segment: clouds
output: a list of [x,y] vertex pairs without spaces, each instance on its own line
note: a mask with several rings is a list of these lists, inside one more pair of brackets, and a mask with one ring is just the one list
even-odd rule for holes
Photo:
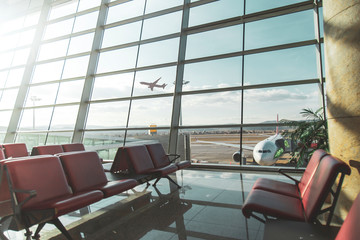
[[302,92],[292,92],[286,89],[269,89],[265,90],[249,90],[245,91],[245,102],[252,102],[257,101],[255,102],[278,101],[284,101],[284,100],[288,101],[297,100],[295,101],[302,100],[306,100],[312,97],[313,93],[308,93],[306,94]]

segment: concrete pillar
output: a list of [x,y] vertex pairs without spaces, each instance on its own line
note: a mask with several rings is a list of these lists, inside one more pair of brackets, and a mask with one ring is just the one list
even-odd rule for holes
[[330,153],[343,160],[350,165],[352,171],[351,175],[346,177],[340,197],[337,206],[336,215],[344,219],[355,197],[360,191],[360,88],[360,0],[348,0],[344,1],[334,0],[323,0],[324,22],[325,61],[326,77],[327,111],[329,131]]

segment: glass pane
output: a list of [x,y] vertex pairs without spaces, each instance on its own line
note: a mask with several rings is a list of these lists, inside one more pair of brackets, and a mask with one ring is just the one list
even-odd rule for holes
[[132,1],[126,2],[109,8],[106,25],[107,24],[131,18],[142,15],[144,10],[145,0],[134,0]]
[[33,43],[33,40],[35,36],[35,29],[29,29],[31,30],[21,32],[20,35],[20,40],[17,44],[18,47],[29,45]]
[[16,142],[19,143],[25,143],[29,152],[31,152],[31,151],[34,146],[45,145],[45,142],[47,134],[45,133],[18,133],[16,136]]
[[214,55],[222,54],[241,51],[242,49],[242,25],[235,26],[214,30],[191,35],[188,36],[187,40],[186,59],[189,59]]
[[88,68],[89,56],[85,56],[83,57],[73,58],[66,60],[64,69],[62,79],[77,77],[86,76],[87,68]]
[[137,51],[137,47],[132,47],[123,49],[100,53],[100,55],[98,63],[97,73],[101,73],[120,70],[129,69],[134,68],[135,66]]
[[78,5],[78,1],[70,1],[70,3],[60,4],[62,5],[52,7],[49,18],[50,20],[58,18],[75,13]]
[[57,83],[53,83],[55,84],[49,84],[37,86],[34,86],[30,87],[27,100],[25,106],[28,107],[33,106],[50,105],[55,104],[55,100],[57,93],[59,84]]
[[[176,62],[178,59],[179,38],[167,40],[162,41],[153,43],[145,44],[140,46],[140,50],[138,64],[139,67],[159,64],[171,62]],[[166,51],[163,50],[166,49]]]
[[[12,111],[0,111],[1,118],[0,119],[0,132],[5,132],[7,130],[9,122],[11,117]],[[3,139],[0,139],[0,141],[3,141]]]
[[139,41],[140,37],[141,23],[140,21],[132,23],[123,25],[116,27],[105,29],[104,34],[102,45],[102,48],[104,48],[112,46],[119,45],[131,42]]
[[92,100],[107,99],[115,98],[130,97],[131,93],[132,85],[133,83],[134,73],[124,73],[126,74],[121,74],[108,76],[100,77],[95,78],[95,82],[94,84],[92,96]]
[[183,91],[200,90],[202,89],[219,88],[239,86],[241,85],[242,71],[242,57],[235,57],[233,58],[229,58],[217,60],[188,64],[185,65],[184,76],[184,83],[186,83],[186,87],[183,88]]
[[34,75],[33,73],[32,83],[42,82],[54,80],[58,80],[61,78],[61,74],[63,69],[64,61],[57,61],[55,62],[47,63],[43,64],[39,64],[35,66]]
[[75,18],[75,23],[73,31],[74,33],[77,32],[86,30],[91,29],[96,27],[96,25],[98,17],[98,11],[87,14],[79,16]]
[[70,130],[74,129],[75,124],[78,112],[78,110],[79,106],[77,105],[75,106],[74,106],[55,107],[52,120],[51,122],[51,126],[50,130]]
[[130,116],[129,127],[149,127],[150,125],[165,126],[170,126],[172,109],[173,97],[165,97],[163,98],[158,98],[139,100],[133,100],[131,108],[131,112]]
[[301,41],[314,39],[314,28],[313,9],[308,11],[300,12],[272,18],[254,22],[249,23],[246,25],[245,44],[245,49],[251,49],[283,44],[296,42]]
[[84,137],[83,144],[85,145],[85,149],[91,151],[95,148],[98,153],[100,157],[105,160],[114,160],[118,147],[123,146],[124,140],[125,131],[101,131],[99,132],[85,132]]
[[270,9],[288,5],[293,4],[299,2],[303,2],[303,0],[279,0],[275,1],[261,0],[252,0],[250,1],[246,1],[246,14],[252,13],[255,12],[262,11]]
[[295,48],[250,55],[245,56],[245,84],[256,84],[276,82],[317,78],[316,55],[314,46],[303,47]]
[[40,12],[34,12],[36,13],[32,13],[26,16],[26,19],[24,23],[24,27],[27,27],[37,25],[40,17]]
[[12,62],[12,67],[16,66],[25,65],[27,63],[30,51],[30,48],[24,48],[26,49],[21,49],[14,52],[14,54]]
[[16,34],[13,34],[5,36],[1,36],[0,41],[0,51],[7,50],[14,48],[17,46],[18,41],[20,34],[18,33],[14,33]]
[[244,123],[262,123],[269,120],[276,121],[277,115],[279,116],[279,119],[296,120],[303,120],[300,114],[301,110],[305,108],[310,108],[316,111],[321,105],[321,96],[318,84],[308,84],[308,85],[281,87],[277,87],[261,89],[244,90]]
[[84,80],[78,80],[76,81],[62,82],[60,83],[60,87],[58,95],[56,102],[57,104],[61,103],[80,102],[80,101],[82,94],[84,82]]
[[95,7],[100,6],[101,2],[101,0],[81,0],[79,4],[78,11],[81,11]]
[[68,55],[69,55],[86,52],[91,51],[93,42],[94,34],[95,33],[91,33],[89,34],[83,35],[76,37],[71,38],[70,42]]
[[147,0],[146,5],[146,13],[154,12],[166,9],[173,7],[178,6],[183,4],[183,2],[178,0],[165,0],[167,1],[161,0]]
[[5,53],[0,53],[0,69],[2,69],[9,68],[11,65],[11,60],[13,59],[14,53],[15,52],[3,52]]
[[53,110],[53,108],[49,107],[45,108],[41,108],[25,109],[22,114],[19,130],[23,131],[30,130],[48,130],[50,122],[51,115]]
[[181,29],[182,12],[178,12],[172,13],[148,19],[147,18],[144,22],[142,37],[142,39],[147,39],[165,35],[175,33],[179,33]]
[[231,91],[229,92],[211,93],[207,94],[185,95],[182,98],[182,119],[180,119],[180,125],[202,125],[225,124],[240,124],[240,113],[241,91]]
[[126,143],[125,145],[127,146],[140,145],[156,143],[161,143],[163,146],[166,152],[167,152],[169,139],[169,135],[170,131],[168,130],[157,130],[152,132],[151,134],[149,130],[129,130],[127,133]]
[[15,69],[11,69],[8,74],[6,83],[6,87],[9,87],[20,86],[20,85],[22,81],[24,72],[24,68],[17,68]]
[[74,22],[74,18],[72,18],[63,21],[51,24],[47,26],[45,31],[43,39],[45,40],[57,37],[66,35],[71,33],[73,24]]
[[243,0],[221,0],[219,1],[214,1],[207,4],[194,7],[190,9],[189,26],[198,25],[221,20],[239,16],[243,15],[243,7],[244,5]]
[[61,133],[57,132],[58,133],[48,133],[47,139],[46,141],[46,145],[53,145],[66,144],[71,143],[72,139],[72,132],[65,132]]
[[38,61],[60,57],[66,56],[67,51],[69,42],[69,39],[65,39],[59,41],[48,43],[41,45],[39,52],[38,59]]
[[[18,89],[16,88],[17,89],[0,90],[0,109],[10,109],[14,107],[16,99],[18,93]],[[2,116],[1,114],[1,116],[0,119]]]
[[96,103],[91,104],[89,109],[86,129],[106,128],[110,128],[125,127],[126,125],[129,107],[129,101],[122,101],[120,102]]
[[136,80],[134,90],[134,96],[142,95],[146,95],[164,93],[172,93],[174,90],[174,84],[176,77],[176,67],[159,68],[150,70],[140,71],[136,72]]

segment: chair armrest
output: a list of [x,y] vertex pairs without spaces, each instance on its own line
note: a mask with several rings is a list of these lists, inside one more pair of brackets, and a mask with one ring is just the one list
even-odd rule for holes
[[299,181],[295,179],[289,175],[282,171],[284,170],[280,169],[279,168],[278,172],[283,175],[294,181],[297,186],[299,182]]

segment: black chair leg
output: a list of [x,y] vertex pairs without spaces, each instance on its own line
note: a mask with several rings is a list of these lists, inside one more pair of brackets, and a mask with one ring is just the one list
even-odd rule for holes
[[158,179],[154,182],[153,186],[157,186],[156,185],[160,179],[161,178],[156,178]]
[[181,186],[176,183],[173,179],[168,176],[166,176],[167,179],[173,183],[179,188],[181,188]]
[[58,218],[51,220],[50,222],[54,224],[61,232],[68,240],[73,240],[69,233],[65,228]]
[[39,234],[43,227],[44,227],[46,223],[47,222],[38,224],[38,226],[32,238],[35,239],[39,239],[40,237],[40,235]]

